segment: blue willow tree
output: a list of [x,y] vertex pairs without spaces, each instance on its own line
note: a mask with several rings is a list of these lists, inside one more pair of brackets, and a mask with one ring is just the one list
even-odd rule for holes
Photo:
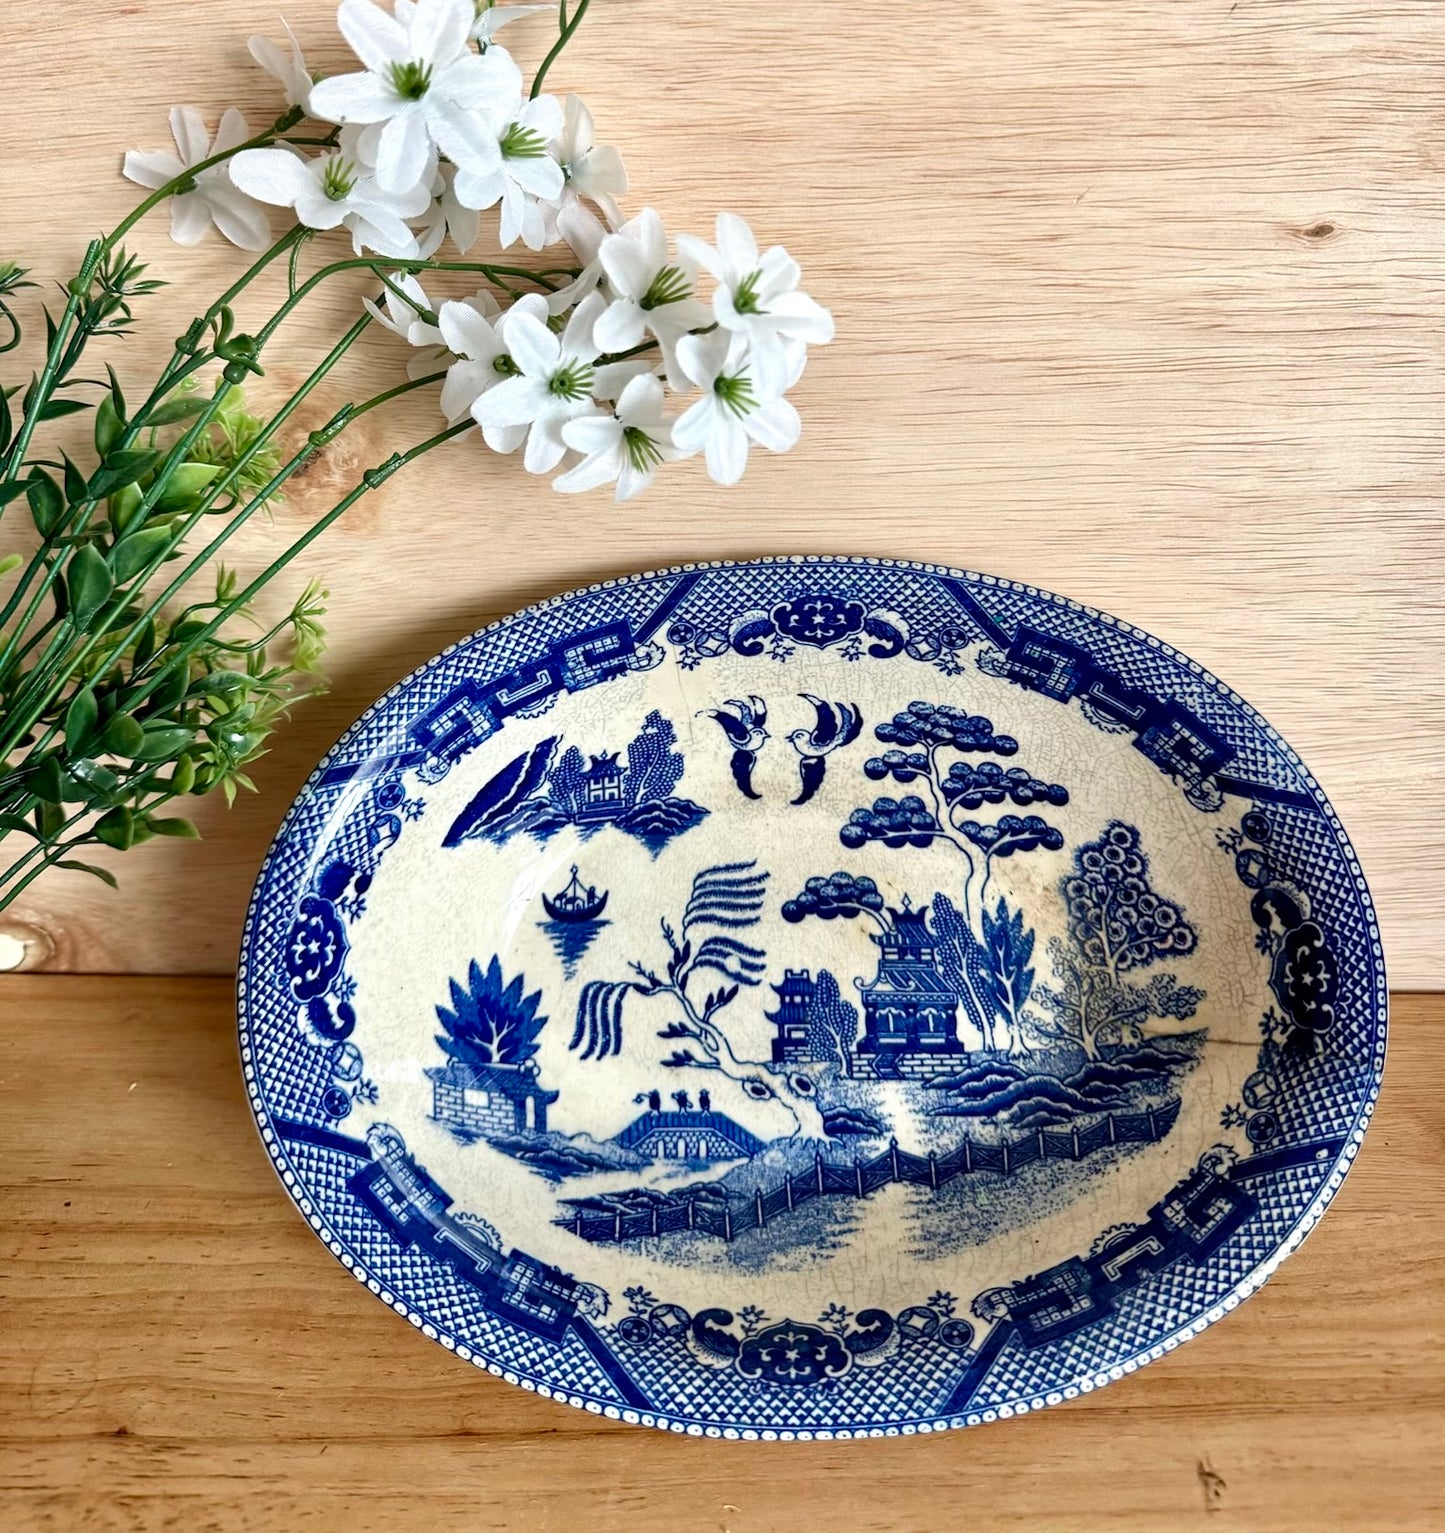
[[[570,1046],[583,1059],[602,1059],[622,1052],[624,1003],[629,995],[663,999],[677,1014],[656,1034],[660,1039],[686,1042],[660,1061],[668,1068],[715,1071],[735,1082],[752,1102],[776,1102],[794,1121],[791,1137],[823,1140],[829,1136],[817,1101],[817,1086],[806,1073],[738,1055],[722,1017],[744,987],[756,988],[766,970],[766,953],[732,934],[756,927],[762,911],[767,874],[750,861],[708,866],[694,875],[688,901],[677,924],[664,918],[659,925],[668,956],[660,971],[633,959],[629,966],[635,978],[616,981],[590,981],[582,987]],[[723,983],[699,996],[697,981],[704,969],[720,976]]]

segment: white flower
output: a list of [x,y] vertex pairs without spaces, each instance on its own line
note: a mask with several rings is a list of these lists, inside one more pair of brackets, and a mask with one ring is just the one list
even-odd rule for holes
[[439,249],[448,233],[459,251],[465,253],[475,244],[480,232],[480,218],[477,211],[463,206],[456,197],[454,185],[456,170],[451,164],[441,164],[438,168],[431,192],[431,201],[415,230],[420,256],[430,258]]
[[[440,409],[450,425],[472,413],[472,407],[483,394],[502,381],[506,373],[496,365],[507,355],[506,340],[494,323],[500,308],[490,293],[480,293],[466,302],[444,302],[438,316],[440,333],[450,354],[456,358],[448,369],[440,397]],[[545,319],[545,303],[538,301],[537,295],[527,295],[525,310]],[[507,313],[516,314],[516,306]]]
[[549,473],[562,459],[567,449],[560,430],[567,421],[596,412],[595,398],[611,398],[645,367],[626,363],[595,367],[598,349],[592,335],[596,318],[606,300],[594,292],[577,307],[560,337],[552,332],[536,309],[518,314],[510,309],[501,322],[514,373],[476,399],[472,411],[494,451],[512,451],[526,439],[524,466],[532,473]]
[[470,49],[467,38],[475,18],[471,0],[420,0],[405,6],[399,0],[391,17],[368,0],[341,0],[337,22],[366,70],[320,81],[311,92],[311,112],[327,121],[370,125],[366,151],[374,157],[381,186],[392,192],[404,192],[431,179],[434,152],[483,174],[495,168],[499,156],[494,125],[519,96],[522,75],[507,51],[494,47],[481,57]]
[[550,4],[513,4],[499,5],[493,0],[475,0],[476,18],[470,36],[485,48],[491,46],[496,32],[508,25],[529,15],[553,10],[554,6]]
[[713,297],[713,312],[719,325],[750,340],[755,373],[761,385],[770,392],[781,392],[786,367],[784,339],[820,345],[833,339],[834,326],[831,314],[798,289],[800,269],[782,246],[774,246],[761,255],[748,223],[733,214],[719,213],[716,224],[716,247],[692,236],[679,236],[678,248],[712,273],[718,284]]
[[[433,307],[417,278],[408,274],[388,273],[388,282],[383,291],[383,307],[369,298],[363,298],[363,305],[378,324],[414,345],[440,345],[440,331],[423,316],[433,311]],[[417,327],[433,332],[430,336],[417,335]]]
[[253,35],[248,42],[248,49],[256,63],[280,82],[286,102],[309,113],[309,101],[313,78],[306,66],[300,45],[289,24],[283,18],[281,22],[290,44],[290,56],[268,38]]
[[596,338],[602,351],[624,352],[641,344],[648,330],[659,340],[669,377],[675,388],[684,388],[675,358],[676,341],[683,335],[708,323],[708,310],[693,298],[696,269],[689,260],[671,258],[663,221],[653,209],[647,207],[619,231],[603,238],[597,255],[614,297],[597,321]]
[[550,312],[555,315],[567,311],[596,289],[603,276],[599,254],[601,245],[609,231],[592,210],[579,202],[575,201],[563,207],[557,216],[557,233],[571,248],[582,265],[578,275],[567,286],[549,294]]
[[417,254],[416,240],[404,220],[422,213],[430,204],[429,194],[420,186],[405,194],[388,194],[375,179],[339,149],[308,160],[286,148],[259,148],[240,152],[230,163],[231,180],[248,195],[268,204],[293,208],[300,222],[311,229],[326,230],[344,226],[352,233],[359,254],[363,246],[392,257],[403,258]]
[[562,492],[582,492],[616,480],[616,501],[623,502],[636,496],[651,483],[657,465],[676,456],[671,439],[671,427],[663,418],[664,389],[660,380],[652,374],[634,377],[621,392],[613,415],[584,416],[564,422],[561,428],[562,440],[569,447],[586,455],[581,462],[555,479],[553,487]]
[[542,249],[547,237],[546,221],[537,199],[555,200],[563,191],[564,181],[561,166],[549,155],[548,144],[560,129],[564,112],[555,97],[544,95],[517,105],[495,133],[496,162],[484,171],[471,164],[460,165],[454,183],[455,196],[464,207],[482,210],[501,203],[499,242],[505,250],[520,238],[530,249]]
[[407,364],[407,375],[413,379],[429,376],[445,366],[450,356],[438,326],[427,316],[432,313],[432,305],[417,279],[409,274],[389,273],[383,291],[383,307],[369,297],[363,298],[363,306],[377,323],[408,342],[415,349]]
[[[751,442],[775,452],[785,452],[795,445],[802,430],[797,411],[780,393],[761,384],[746,338],[720,330],[704,335],[686,335],[677,344],[677,360],[683,372],[704,394],[673,423],[673,442],[682,456],[704,452],[709,475],[719,484],[733,485],[743,476]],[[783,348],[782,387],[790,386],[802,372],[805,348],[795,343]]]
[[[268,214],[233,184],[223,163],[196,174],[194,189],[171,198],[171,238],[180,245],[198,244],[212,223],[234,244],[248,250],[263,250],[272,239]],[[123,162],[124,176],[153,191],[212,156],[234,148],[250,136],[244,115],[234,107],[225,111],[213,141],[208,138],[202,115],[192,107],[173,107],[168,120],[178,153],[128,151]]]
[[625,194],[628,188],[627,174],[619,151],[611,146],[596,144],[593,118],[585,103],[574,93],[566,97],[563,128],[551,145],[553,155],[561,165],[566,183],[564,198],[586,197],[598,203],[613,221],[617,221],[616,198]]

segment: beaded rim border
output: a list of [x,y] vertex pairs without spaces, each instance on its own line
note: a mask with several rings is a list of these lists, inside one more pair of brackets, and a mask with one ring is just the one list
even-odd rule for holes
[[[834,1441],[919,1435],[954,1430],[1020,1416],[1085,1395],[1138,1371],[1206,1330],[1260,1289],[1312,1231],[1341,1187],[1363,1140],[1380,1093],[1387,1045],[1389,1005],[1382,944],[1375,907],[1355,849],[1323,789],[1298,755],[1256,708],[1206,668],[1146,630],[1092,606],[1027,583],[935,563],[873,556],[801,554],[686,562],[583,585],[514,611],[450,644],[404,676],[369,706],[322,756],[284,815],[256,877],[242,931],[237,970],[238,1037],[243,1075],[255,1125],[279,1177],[298,1210],[346,1270],[423,1334],[475,1367],[526,1390],[604,1418],[695,1437],[753,1441]],[[1275,1250],[1235,1284],[1224,1298],[1147,1348],[1107,1368],[1087,1371],[1068,1383],[983,1410],[907,1422],[844,1427],[754,1428],[626,1408],[550,1385],[545,1379],[505,1367],[445,1332],[371,1275],[317,1212],[271,1126],[256,1077],[248,1035],[246,957],[273,861],[322,773],[345,745],[421,676],[444,659],[514,624],[584,596],[685,573],[808,564],[906,570],[1012,591],[1085,616],[1145,644],[1181,666],[1236,707],[1297,772],[1338,842],[1361,906],[1375,971],[1375,1022],[1368,1088],[1348,1137],[1323,1184]]]

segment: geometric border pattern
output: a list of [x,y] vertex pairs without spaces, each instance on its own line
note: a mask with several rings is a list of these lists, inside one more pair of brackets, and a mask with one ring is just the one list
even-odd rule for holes
[[[260,871],[247,914],[237,979],[241,1058],[248,1094],[264,1146],[298,1209],[345,1268],[427,1337],[507,1382],[603,1416],[689,1435],[752,1440],[832,1440],[931,1433],[1024,1414],[1119,1380],[1204,1330],[1260,1287],[1317,1223],[1355,1158],[1379,1092],[1388,1026],[1388,1000],[1378,923],[1358,859],[1327,798],[1294,751],[1237,693],[1159,639],[1098,610],[1025,584],[919,562],[811,555],[684,565],[595,584],[520,611],[458,642],[405,678],[362,715],[320,763],[287,813]],[[746,1396],[707,1411],[629,1406],[610,1369],[568,1335],[548,1342],[474,1303],[438,1262],[400,1249],[346,1188],[344,1157],[325,1147],[324,1135],[293,1132],[315,1094],[290,998],[277,978],[276,942],[294,907],[300,871],[316,864],[319,836],[328,836],[327,855],[340,855],[359,834],[357,782],[383,763],[419,759],[418,730],[462,679],[476,688],[483,732],[502,725],[497,713],[529,702],[528,688],[572,664],[571,687],[611,676],[606,647],[557,660],[578,628],[601,620],[643,644],[679,618],[704,627],[761,602],[746,599],[755,589],[783,593],[800,581],[892,611],[942,613],[987,639],[1022,625],[1085,651],[1127,687],[1177,701],[1229,744],[1236,791],[1280,814],[1289,875],[1304,889],[1341,962],[1343,1028],[1356,1069],[1310,1104],[1314,1131],[1330,1145],[1314,1164],[1298,1156],[1250,1184],[1260,1208],[1201,1268],[1164,1270],[1146,1277],[1101,1324],[1029,1354],[1005,1345],[959,1411],[903,1414],[885,1397],[839,1421],[814,1399],[799,1401],[796,1422],[750,1409]]]

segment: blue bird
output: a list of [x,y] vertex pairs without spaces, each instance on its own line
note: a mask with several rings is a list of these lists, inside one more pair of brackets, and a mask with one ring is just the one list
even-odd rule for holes
[[733,777],[739,789],[747,798],[756,800],[762,796],[752,787],[752,775],[757,755],[770,737],[766,729],[767,709],[764,699],[751,695],[747,700],[728,699],[722,708],[700,710],[700,715],[709,717],[716,721],[733,747],[730,764]]
[[829,702],[810,694],[798,694],[814,707],[817,716],[815,726],[810,730],[800,728],[789,733],[788,739],[800,756],[801,793],[791,802],[796,805],[807,803],[817,792],[824,780],[827,755],[846,746],[858,738],[862,725],[862,715],[856,705]]

